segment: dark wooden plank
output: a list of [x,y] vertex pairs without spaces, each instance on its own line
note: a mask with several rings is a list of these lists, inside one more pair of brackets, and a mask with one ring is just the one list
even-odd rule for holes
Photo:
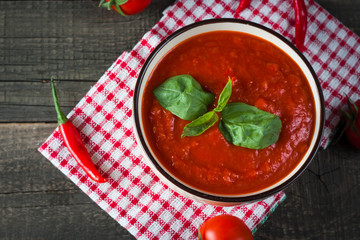
[[162,10],[173,1],[152,1],[148,9],[138,15],[127,17],[123,17],[116,12],[96,7],[99,1],[0,1],[0,9],[6,9],[0,17],[0,75],[0,122],[8,123],[15,122],[55,122],[55,117],[49,90],[46,81],[54,74],[60,83],[58,89],[64,112],[68,113],[117,58],[123,51],[130,50],[147,31],[160,19]]
[[[49,78],[42,81],[27,81],[23,82],[13,81],[0,81],[0,122],[10,123],[15,122],[57,122],[56,114],[53,102],[51,88]],[[73,107],[77,104],[95,83],[96,82],[80,81],[73,81],[55,80],[58,96],[62,111],[66,114],[70,112]]]
[[[0,220],[0,239],[9,239],[13,240],[24,239],[49,240],[68,239],[84,239],[88,240],[95,239],[117,240],[122,239],[133,240],[135,238],[108,215],[104,212],[94,203],[81,203],[70,205],[55,205],[44,207],[42,206],[11,208],[0,209],[0,216],[3,216]],[[85,200],[86,196],[82,194],[75,195],[75,194],[58,193],[58,195],[47,194],[53,197],[53,203],[66,195],[71,198],[82,198]],[[27,198],[26,194],[23,198]],[[42,198],[40,201],[44,201]]]
[[47,79],[52,73],[62,79],[97,80],[103,73],[122,52],[131,49],[143,35],[160,19],[162,10],[173,1],[165,1],[155,0],[145,11],[135,16],[123,17],[118,13],[97,7],[98,1],[0,1],[0,9],[7,9],[1,12],[0,29],[0,52],[0,81],[29,81]]
[[[46,139],[55,128],[56,128],[57,124],[0,124],[0,155],[0,194],[18,193],[25,192],[53,191],[66,190],[74,190],[78,188],[67,180],[50,162],[41,156],[37,149]],[[6,200],[2,200],[0,203],[1,204]]]
[[71,182],[36,150],[55,128],[57,124],[0,124],[0,170],[0,239],[133,239],[128,232],[124,229],[105,212],[98,207],[94,202],[75,185]]

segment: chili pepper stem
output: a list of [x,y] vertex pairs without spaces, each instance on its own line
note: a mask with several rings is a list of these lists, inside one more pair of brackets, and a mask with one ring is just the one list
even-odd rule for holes
[[198,236],[199,240],[202,240],[200,229],[200,225],[198,228]]
[[51,77],[51,83],[53,99],[54,100],[55,108],[57,113],[58,125],[64,124],[64,123],[68,121],[67,117],[63,114],[61,110],[59,105],[54,82],[54,77]]

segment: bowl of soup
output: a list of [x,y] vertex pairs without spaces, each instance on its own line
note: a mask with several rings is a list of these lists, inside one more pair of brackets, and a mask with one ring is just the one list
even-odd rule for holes
[[[135,89],[133,111],[135,136],[146,161],[161,180],[175,191],[184,196],[197,201],[220,206],[231,206],[260,200],[281,191],[299,177],[315,156],[320,144],[324,122],[324,102],[321,88],[315,73],[308,61],[296,47],[281,35],[263,26],[248,21],[233,19],[213,19],[198,22],[184,27],[170,35],[157,46],[148,57],[138,77]],[[196,134],[184,135],[184,129],[189,130],[195,130]],[[269,118],[277,120],[269,125]]]

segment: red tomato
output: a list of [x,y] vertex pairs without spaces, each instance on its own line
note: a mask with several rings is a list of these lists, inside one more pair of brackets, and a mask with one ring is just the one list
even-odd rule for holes
[[253,240],[252,234],[250,230],[242,220],[234,216],[228,215],[220,215],[212,218],[206,221],[200,228],[199,235],[199,239],[206,240]]
[[125,1],[117,0],[119,1],[113,0],[104,0],[107,1],[102,0],[99,6],[106,7],[109,9],[109,5],[114,10],[126,16],[127,15],[134,15],[142,11],[150,4],[151,0],[127,0],[125,3],[121,4],[118,2],[123,2]]
[[128,0],[126,3],[120,6],[121,9],[125,15],[134,15],[142,11],[150,4],[151,0]]
[[360,149],[360,111],[359,113],[360,105],[360,100],[358,100],[354,103],[350,102],[350,100],[348,100],[349,108],[349,110],[345,115],[347,119],[347,127],[345,131],[345,134],[349,142],[354,146],[359,149]]

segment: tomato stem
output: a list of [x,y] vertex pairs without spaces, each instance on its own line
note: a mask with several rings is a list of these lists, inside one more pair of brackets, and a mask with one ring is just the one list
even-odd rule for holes
[[112,8],[119,13],[124,16],[128,16],[121,10],[120,6],[128,2],[128,0],[101,0],[99,4],[99,7],[103,7],[108,9],[109,11]]

